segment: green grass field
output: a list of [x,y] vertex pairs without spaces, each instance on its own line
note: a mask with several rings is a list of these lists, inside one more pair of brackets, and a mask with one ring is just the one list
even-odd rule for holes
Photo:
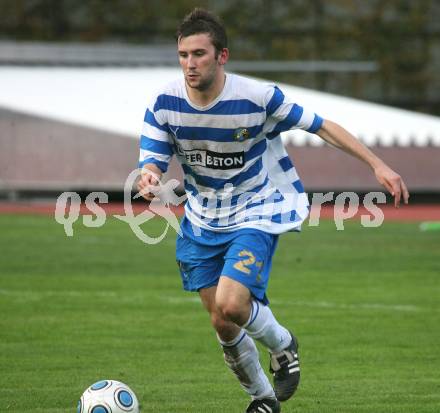
[[[195,294],[183,292],[174,258],[175,233],[170,231],[164,241],[157,245],[143,245],[124,223],[110,218],[102,228],[90,229],[77,222],[73,238],[67,238],[62,227],[51,217],[2,215],[0,221],[0,412],[75,412],[78,398],[86,387],[101,378],[113,378],[128,383],[139,396],[143,413],[212,412],[243,413],[249,401],[223,363],[222,354],[208,319]],[[294,331],[299,338],[303,380],[295,397],[283,405],[283,412],[350,412],[399,413],[440,412],[440,232],[419,232],[417,223],[386,223],[380,228],[362,228],[359,222],[345,223],[346,231],[336,231],[333,223],[327,221],[316,227],[305,227],[302,234],[286,234],[281,237],[269,288],[272,307],[279,320]],[[146,227],[150,235],[161,233],[164,223],[157,219]],[[267,368],[268,356],[262,349],[262,363]]]

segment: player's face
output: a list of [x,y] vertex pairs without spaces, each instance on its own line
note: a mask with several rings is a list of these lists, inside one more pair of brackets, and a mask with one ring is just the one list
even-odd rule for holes
[[219,69],[223,64],[223,52],[217,55],[216,50],[208,34],[202,33],[180,38],[178,42],[178,48],[179,62],[183,70],[186,83],[189,87],[202,91],[208,90],[214,83],[217,77]]

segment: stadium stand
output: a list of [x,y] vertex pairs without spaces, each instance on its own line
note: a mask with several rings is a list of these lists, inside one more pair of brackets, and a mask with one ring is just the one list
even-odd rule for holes
[[[0,46],[0,191],[4,196],[29,191],[101,190],[121,191],[127,175],[136,167],[138,140],[146,105],[154,90],[162,84],[181,75],[180,70],[172,64],[168,49],[160,59],[149,59],[158,63],[133,67],[115,66],[114,61],[120,61],[122,57],[113,60],[101,49],[105,64],[59,65],[53,55],[39,61],[34,57],[37,51],[29,45],[26,58],[17,55]],[[440,180],[438,176],[438,160],[440,156],[440,118],[288,85],[279,85],[286,94],[323,116],[339,122],[377,152],[387,162],[401,172],[413,193],[440,193]],[[355,189],[361,191],[380,189],[363,164],[345,154],[326,145],[317,137],[301,131],[292,131],[282,136],[308,191],[349,190]],[[181,180],[180,168],[173,162],[168,175]],[[63,54],[57,48],[56,57]]]

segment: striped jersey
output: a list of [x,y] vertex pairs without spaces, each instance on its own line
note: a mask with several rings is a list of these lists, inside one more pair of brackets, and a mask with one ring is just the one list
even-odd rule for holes
[[222,93],[208,105],[201,108],[189,100],[183,78],[169,84],[155,95],[146,111],[140,143],[139,167],[152,162],[165,173],[171,158],[174,154],[181,164],[184,172],[184,186],[187,196],[185,215],[192,225],[208,230],[220,232],[231,231],[241,228],[255,228],[275,235],[290,230],[299,230],[309,211],[308,199],[296,170],[288,156],[280,136],[280,132],[298,128],[314,133],[320,129],[323,118],[288,99],[277,86],[228,73]]

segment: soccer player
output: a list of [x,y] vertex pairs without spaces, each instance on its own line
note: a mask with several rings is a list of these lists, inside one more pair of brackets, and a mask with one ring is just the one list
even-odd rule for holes
[[[271,311],[266,292],[272,260],[280,233],[299,229],[308,214],[308,200],[300,180],[282,144],[280,133],[287,130],[299,128],[318,135],[329,143],[359,158],[371,167],[377,179],[394,197],[395,206],[399,205],[401,198],[407,203],[409,194],[401,177],[341,126],[316,114],[287,98],[277,86],[224,72],[229,55],[225,30],[216,15],[201,9],[194,9],[182,22],[177,32],[177,47],[183,78],[170,83],[156,94],[146,111],[140,145],[140,159],[141,177],[137,187],[148,201],[155,197],[155,188],[174,154],[180,162],[185,175],[184,185],[187,196],[184,216],[181,222],[182,236],[178,236],[176,254],[184,289],[198,292],[204,306],[210,315],[211,321],[223,350],[225,361],[251,399],[246,412],[276,413],[281,411],[280,402],[290,398],[298,386],[300,375],[297,340],[292,331],[281,325]],[[264,345],[270,353],[270,370],[273,375],[273,388],[262,368],[254,339]]]

